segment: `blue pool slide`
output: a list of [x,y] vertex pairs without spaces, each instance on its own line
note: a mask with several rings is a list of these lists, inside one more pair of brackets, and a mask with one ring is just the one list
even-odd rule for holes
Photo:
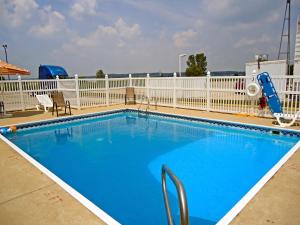
[[268,73],[266,72],[264,72],[258,75],[257,74],[257,79],[262,89],[263,93],[267,100],[267,102],[272,113],[283,113],[281,105],[280,100],[276,91],[273,83]]

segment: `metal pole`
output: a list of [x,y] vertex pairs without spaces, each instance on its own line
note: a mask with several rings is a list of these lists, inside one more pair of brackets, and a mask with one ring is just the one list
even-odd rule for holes
[[7,45],[3,45],[5,52],[6,61],[8,64],[7,52],[6,47],[7,49]]
[[181,57],[185,57],[187,55],[185,54],[179,54],[178,59],[179,57],[178,61],[179,65],[179,77],[181,77]]
[[[3,44],[2,47],[3,47],[5,51],[6,63],[8,63],[7,50],[7,44]],[[8,74],[8,78],[10,81],[10,77]]]

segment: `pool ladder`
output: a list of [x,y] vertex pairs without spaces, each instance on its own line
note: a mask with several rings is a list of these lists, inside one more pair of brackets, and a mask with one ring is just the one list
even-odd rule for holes
[[167,192],[166,175],[168,175],[173,183],[174,183],[176,188],[179,202],[180,212],[180,225],[189,225],[189,218],[187,200],[185,191],[184,187],[182,183],[166,165],[164,164],[162,167],[162,186],[166,211],[167,213],[168,225],[175,225],[172,215],[168,196]]
[[[147,99],[147,106],[144,112],[145,113],[148,115],[148,112],[150,108],[150,98],[147,96],[143,95],[141,99],[140,106],[139,104],[138,111],[138,115],[141,111],[141,108],[144,102],[145,98]],[[154,98],[155,106],[155,110],[157,110],[157,98]]]
[[145,98],[147,99],[147,106],[145,111],[143,112],[147,114],[148,114],[148,111],[150,107],[150,101],[149,97],[143,95],[139,106],[138,109],[138,115],[141,111],[141,107],[144,102]]

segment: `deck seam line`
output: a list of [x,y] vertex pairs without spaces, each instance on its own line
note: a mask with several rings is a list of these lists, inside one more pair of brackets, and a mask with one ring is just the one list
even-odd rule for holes
[[58,185],[54,182],[51,184],[50,184],[43,186],[31,191],[18,195],[10,199],[6,200],[2,202],[0,202],[0,206],[12,201],[13,201],[17,199],[31,194],[41,190],[48,187],[55,185]]

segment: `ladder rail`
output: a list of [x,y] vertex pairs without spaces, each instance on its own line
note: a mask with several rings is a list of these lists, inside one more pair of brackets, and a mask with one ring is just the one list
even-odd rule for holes
[[165,205],[167,214],[168,224],[170,225],[174,225],[174,221],[172,215],[170,206],[169,199],[167,192],[167,188],[166,179],[167,175],[169,176],[171,180],[174,184],[176,188],[179,202],[180,212],[180,225],[189,225],[189,217],[187,201],[186,194],[184,187],[182,183],[166,165],[164,164],[162,167],[162,186],[164,198]]
[[149,97],[145,97],[147,98],[147,104],[146,113],[148,113],[148,111],[150,108],[150,101]]
[[147,100],[147,106],[145,112],[146,113],[148,113],[148,111],[150,108],[150,101],[149,97],[148,97],[144,95],[143,95],[141,99],[140,105],[139,105],[138,109],[138,113],[142,112],[141,111],[141,107],[143,104],[146,97]]
[[138,113],[139,113],[144,100],[145,96],[143,95],[141,99],[140,105],[139,105],[138,109]]

